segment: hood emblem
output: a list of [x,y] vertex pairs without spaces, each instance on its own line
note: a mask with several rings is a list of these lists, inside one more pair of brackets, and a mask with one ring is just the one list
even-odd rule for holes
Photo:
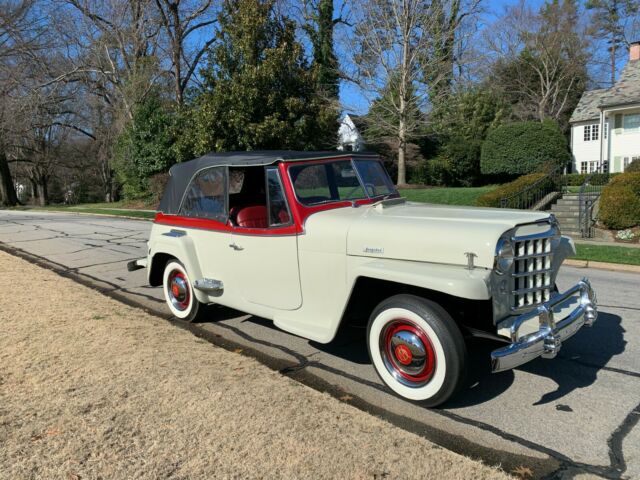
[[384,253],[384,249],[383,247],[365,246],[363,247],[363,251],[364,253],[373,254],[382,254]]
[[467,257],[467,269],[469,270],[473,270],[475,267],[474,262],[474,258],[478,257],[477,256],[475,253],[471,252],[465,252],[465,254]]

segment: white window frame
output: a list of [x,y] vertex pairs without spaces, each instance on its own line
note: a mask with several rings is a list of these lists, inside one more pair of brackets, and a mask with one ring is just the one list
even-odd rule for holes
[[587,142],[591,140],[591,125],[584,125],[583,129],[583,141]]
[[608,139],[608,135],[609,125],[607,121],[605,121],[603,127],[603,139]]
[[[623,116],[623,120],[622,124],[623,128],[623,132],[626,134],[630,134],[639,133],[640,131],[640,113],[636,113],[632,114],[626,114]],[[631,117],[637,117],[638,121],[637,126],[633,127],[627,127],[627,119]]]
[[593,140],[594,141],[599,139],[599,124],[593,124],[591,130],[591,140]]
[[587,173],[588,163],[589,162],[583,161],[582,161],[580,165],[580,172],[581,174],[585,174]]

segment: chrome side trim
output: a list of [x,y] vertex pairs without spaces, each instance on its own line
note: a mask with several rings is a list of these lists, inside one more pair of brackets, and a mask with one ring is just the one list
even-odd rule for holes
[[177,238],[188,235],[187,234],[186,230],[172,229],[168,232],[162,233],[162,235],[170,237],[176,237],[178,237]]
[[[505,347],[495,350],[491,354],[492,372],[498,372],[514,368],[540,356],[544,358],[554,358],[560,349],[563,341],[571,337],[584,325],[591,326],[597,318],[597,299],[588,279],[585,278],[564,293],[556,295],[551,299],[530,312],[521,315],[514,320],[510,327],[510,335],[512,343]],[[554,316],[553,308],[574,296],[578,296],[578,306],[564,318],[557,320]],[[520,337],[519,330],[525,322],[535,319],[539,319],[540,326],[539,331]]]

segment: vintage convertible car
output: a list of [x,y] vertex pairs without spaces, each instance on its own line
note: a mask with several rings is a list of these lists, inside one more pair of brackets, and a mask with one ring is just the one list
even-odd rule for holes
[[516,367],[537,357],[554,358],[563,341],[597,318],[595,294],[586,278],[562,293],[554,285],[562,260],[576,252],[571,239],[562,236],[554,217],[545,212],[433,205],[408,202],[400,197],[378,157],[371,154],[344,152],[265,152],[214,153],[173,167],[148,241],[148,257],[129,264],[130,270],[147,267],[150,286],[163,286],[166,303],[174,316],[191,322],[203,314],[202,305],[216,303],[272,320],[279,328],[318,342],[330,343],[342,322],[367,324],[366,340],[373,365],[384,383],[400,396],[434,406],[446,401],[462,384],[466,367],[465,336],[477,336],[503,341],[504,345],[491,353],[492,370],[497,372]]

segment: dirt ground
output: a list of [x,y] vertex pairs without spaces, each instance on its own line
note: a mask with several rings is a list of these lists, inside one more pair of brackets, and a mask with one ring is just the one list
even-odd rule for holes
[[508,478],[506,474],[441,448],[421,438],[278,374],[249,358],[216,347],[163,320],[117,302],[90,289],[0,251],[0,377],[0,477],[8,479],[31,478],[87,479],[174,478],[380,478],[489,479]]

